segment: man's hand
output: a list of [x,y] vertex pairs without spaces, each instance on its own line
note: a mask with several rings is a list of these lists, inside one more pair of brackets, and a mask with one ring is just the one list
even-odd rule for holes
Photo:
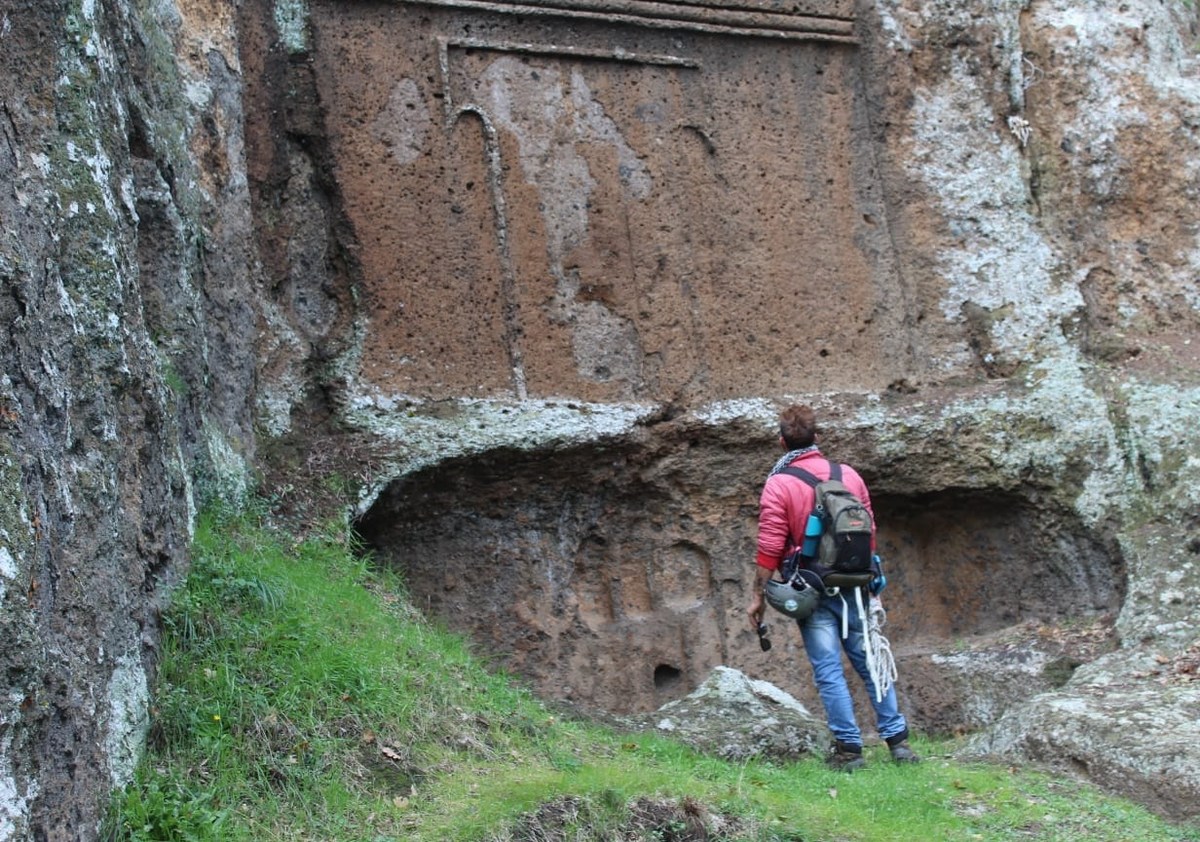
[[765,612],[764,591],[766,583],[773,575],[775,571],[756,564],[756,575],[751,602],[747,609],[751,627],[756,632]]
[[756,581],[752,599],[747,611],[750,621],[750,627],[757,633],[758,628],[762,621],[765,609],[763,591],[758,582]]

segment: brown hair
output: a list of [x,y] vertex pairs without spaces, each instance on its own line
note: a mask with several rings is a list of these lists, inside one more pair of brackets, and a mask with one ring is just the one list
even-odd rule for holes
[[791,450],[807,447],[814,443],[817,430],[815,414],[811,407],[804,405],[792,405],[783,411],[780,416],[780,433],[790,451]]

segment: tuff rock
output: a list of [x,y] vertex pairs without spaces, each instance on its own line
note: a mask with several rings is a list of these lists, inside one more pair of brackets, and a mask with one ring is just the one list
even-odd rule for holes
[[[971,752],[1057,764],[1174,816],[1195,818],[1193,608],[1200,593],[1200,339],[1200,87],[1194,6],[1136,0],[1111,8],[1054,0],[982,3],[830,0],[769,9],[756,4],[615,4],[595,11],[573,0],[528,6],[317,0],[12,1],[0,6],[0,323],[0,666],[0,839],[94,839],[110,789],[126,782],[142,750],[160,637],[158,611],[185,570],[192,518],[213,500],[244,501],[257,476],[280,518],[345,517],[406,578],[415,603],[494,651],[549,698],[639,716],[686,697],[722,666],[771,684],[817,711],[795,634],[764,655],[746,621],[758,488],[775,455],[774,418],[793,399],[817,406],[827,453],[857,465],[871,485],[890,582],[885,595],[902,699],[918,730],[973,734]],[[1174,733],[1140,727],[1153,711]]]
[[667,703],[652,714],[628,717],[629,724],[669,736],[700,750],[734,761],[760,757],[782,760],[795,760],[808,755],[822,754],[831,741],[824,723],[793,697],[768,682],[752,679],[737,670],[721,666],[715,668],[699,686],[685,697]]
[[1197,679],[1197,646],[1189,653],[1156,654],[1152,649],[1116,652],[1080,668],[1067,690],[1040,694],[1004,712],[991,727],[968,740],[963,756],[1023,758],[1068,775],[1081,775],[1171,817],[1182,820],[1193,818],[1200,791],[1200,761],[1194,748],[1200,732],[1195,712],[1200,706],[1200,684]]

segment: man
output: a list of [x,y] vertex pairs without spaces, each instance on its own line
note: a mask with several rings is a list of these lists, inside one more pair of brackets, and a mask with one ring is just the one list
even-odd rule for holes
[[[899,712],[895,688],[890,686],[880,699],[868,669],[863,630],[863,619],[855,606],[856,600],[822,592],[815,610],[807,619],[797,621],[835,745],[828,763],[837,770],[852,771],[864,767],[862,734],[856,722],[851,695],[842,666],[842,650],[866,685],[877,719],[877,732],[886,741],[895,762],[912,763],[920,760],[909,745],[906,718]],[[761,495],[756,563],[756,580],[748,613],[752,627],[757,631],[764,617],[764,588],[786,556],[801,544],[809,517],[815,506],[815,490],[797,476],[779,472],[788,465],[802,468],[821,481],[829,478],[832,468],[815,443],[817,430],[815,414],[809,406],[793,405],[780,415],[780,444],[787,453],[776,464],[767,479]],[[842,466],[841,482],[861,500],[874,519],[868,490],[860,475],[851,466]],[[848,634],[842,638],[843,620]],[[871,535],[871,546],[874,551],[875,535]]]

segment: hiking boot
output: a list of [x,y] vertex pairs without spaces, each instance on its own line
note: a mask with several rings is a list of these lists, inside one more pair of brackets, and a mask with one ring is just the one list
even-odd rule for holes
[[920,761],[919,757],[912,749],[908,742],[907,735],[907,730],[903,733],[887,739],[886,741],[888,745],[893,761],[899,763],[916,763]]
[[866,765],[862,753],[862,746],[845,743],[837,741],[830,756],[825,761],[832,770],[850,773],[862,768]]

